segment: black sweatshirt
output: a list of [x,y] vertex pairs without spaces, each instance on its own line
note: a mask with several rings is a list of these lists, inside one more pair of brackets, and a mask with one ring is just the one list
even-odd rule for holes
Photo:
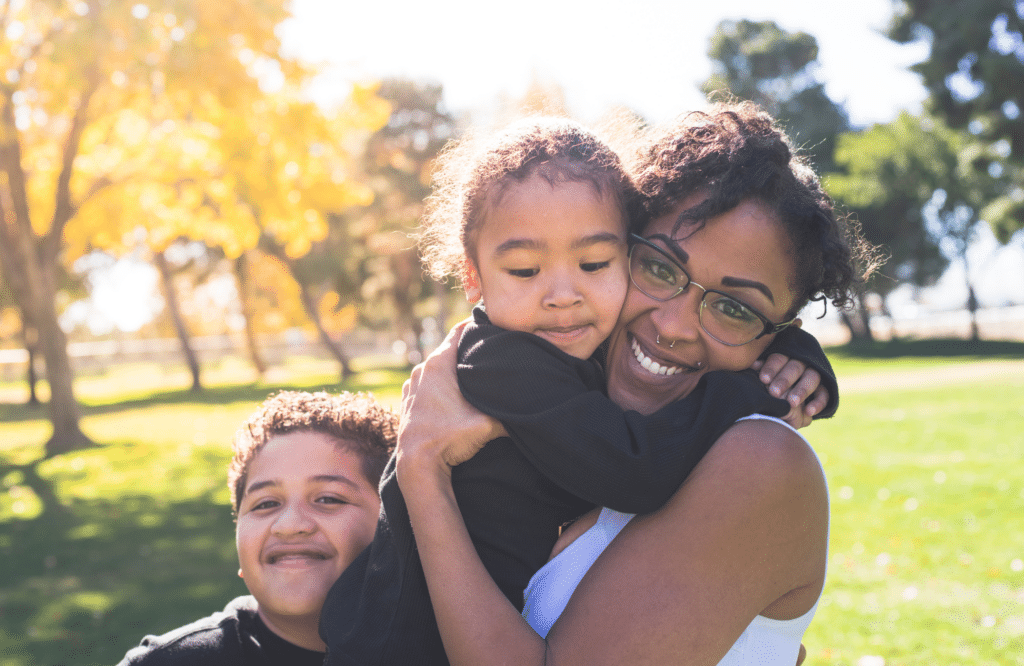
[[[648,416],[618,408],[604,393],[604,376],[596,362],[574,358],[538,336],[497,328],[478,307],[459,344],[459,387],[471,405],[501,421],[510,435],[487,443],[472,459],[452,469],[453,489],[469,533],[486,569],[509,600],[521,611],[525,587],[533,573],[547,561],[561,527],[597,505],[631,513],[649,513],[665,503],[717,439],[741,417],[755,413],[784,416],[790,408],[785,401],[771,397],[753,372],[706,372],[692,393]],[[405,504],[398,486],[393,457],[381,482],[382,509],[373,542],[344,573],[330,590],[321,615],[320,633],[328,647],[327,665],[447,665]],[[819,371],[832,400],[821,416],[832,416],[837,406],[837,387],[831,367],[814,337],[793,327],[779,333],[768,350],[802,360]]]
[[324,654],[299,647],[275,634],[264,624],[257,611],[257,601],[251,596],[242,596],[231,601],[224,610],[159,636],[149,635],[143,638],[139,645],[128,652],[118,666],[318,666],[323,663]]

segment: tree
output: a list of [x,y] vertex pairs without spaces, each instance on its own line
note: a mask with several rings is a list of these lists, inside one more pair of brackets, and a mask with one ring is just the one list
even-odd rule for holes
[[[430,193],[430,179],[434,160],[446,142],[456,135],[456,122],[444,105],[442,86],[401,79],[389,79],[381,83],[377,94],[389,103],[391,111],[386,124],[369,137],[362,158],[362,168],[375,195],[369,206],[354,208],[343,216],[345,223],[368,229],[366,242],[370,251],[363,266],[368,275],[366,297],[373,298],[375,293],[390,295],[399,337],[412,343],[422,359],[429,350],[423,348],[422,317],[416,313],[416,305],[431,293],[436,298],[443,317],[446,292],[443,286],[431,281],[424,281],[415,245],[410,237],[423,212],[423,201]],[[386,261],[378,261],[373,257],[386,257]]]
[[[167,256],[168,250],[174,248],[173,244],[170,248],[153,251],[153,264],[157,269],[165,299],[166,309],[182,348],[182,353],[191,375],[192,381],[191,391],[196,392],[202,391],[201,370],[200,360],[193,346],[184,313],[175,284],[175,277],[188,270],[194,263],[194,257],[189,257],[179,265],[170,261]],[[209,271],[205,271],[200,280],[209,275]]]
[[237,223],[248,229],[245,242],[223,249],[229,258],[256,246],[286,267],[297,284],[300,301],[321,342],[339,363],[341,382],[350,375],[349,358],[340,341],[332,335],[330,322],[350,322],[347,308],[357,297],[362,281],[352,254],[360,250],[339,220],[339,214],[348,208],[372,203],[374,191],[358,180],[351,146],[362,146],[369,134],[386,123],[391,107],[376,94],[377,85],[356,85],[347,102],[327,115],[313,103],[301,99],[298,89],[287,87],[253,107],[244,117],[234,119],[230,130],[223,133],[219,145],[226,158],[227,187],[216,188],[233,198],[229,205],[238,211]]
[[290,72],[292,65],[278,57],[279,44],[273,28],[287,16],[283,0],[220,0],[211,3],[186,0],[152,0],[145,4],[129,0],[82,0],[71,3],[29,0],[0,4],[0,24],[7,38],[0,45],[0,71],[7,73],[0,85],[0,263],[19,304],[37,327],[51,391],[49,409],[54,432],[45,446],[50,456],[91,443],[81,429],[66,338],[57,320],[55,268],[61,260],[72,261],[71,239],[77,238],[79,251],[87,248],[91,232],[104,227],[94,216],[91,225],[82,223],[95,199],[144,176],[153,163],[146,136],[156,124],[203,116],[211,102],[235,106],[259,94],[257,69]]
[[[993,158],[986,151],[988,146],[967,133],[951,129],[938,119],[914,116],[904,112],[894,122],[841,136],[835,160],[844,171],[829,178],[829,192],[855,213],[866,238],[872,243],[884,246],[891,254],[890,260],[876,276],[870,286],[884,297],[899,284],[927,285],[940,276],[952,258],[962,260],[967,275],[968,307],[973,316],[977,307],[967,259],[967,249],[979,222],[984,219],[998,221],[999,209],[989,206],[993,193],[1005,189],[1007,176],[978,169],[977,164]],[[977,340],[977,324],[972,320],[972,336]]]
[[712,61],[713,73],[700,87],[705,94],[727,91],[738,98],[755,102],[779,120],[820,172],[832,172],[836,137],[850,127],[845,111],[828,97],[816,74],[818,51],[817,39],[805,32],[789,33],[771,21],[758,22],[725,20],[720,23],[711,39],[708,54]]
[[19,338],[27,354],[26,382],[29,390],[28,405],[35,406],[40,402],[37,395],[37,378],[35,366],[38,340],[36,330],[29,324],[24,312],[20,310],[10,290],[0,275],[0,342],[6,338]]
[[[925,39],[931,44],[929,57],[911,68],[921,76],[928,90],[930,111],[955,129],[968,129],[977,141],[991,144],[985,150],[989,155],[975,164],[983,179],[989,171],[1024,170],[1024,51],[1024,4],[1017,0],[956,0],[944,2],[929,0],[900,0],[889,29],[889,38],[902,43]],[[1015,232],[1024,227],[1024,189],[1019,178],[1003,180],[1003,189],[993,192],[989,205],[1000,209],[1000,213],[988,219],[997,238],[1005,244]]]

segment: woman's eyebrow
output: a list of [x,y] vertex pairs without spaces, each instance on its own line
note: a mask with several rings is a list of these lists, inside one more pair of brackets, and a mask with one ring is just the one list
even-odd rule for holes
[[[770,289],[763,283],[757,281],[734,277],[726,276],[721,279],[721,284],[725,286],[747,288],[753,288],[763,293],[774,306],[775,302],[774,297]],[[668,249],[683,263],[687,263],[689,258],[688,253],[669,236],[662,234],[654,234],[649,239],[659,239],[663,241]]]
[[681,264],[688,263],[689,257],[688,253],[673,239],[669,236],[664,234],[654,234],[647,239],[649,240],[660,239],[671,253],[674,254]]
[[772,292],[766,285],[757,281],[734,277],[726,276],[722,278],[721,283],[723,286],[738,287],[753,288],[763,293],[771,302],[774,306],[775,302]]

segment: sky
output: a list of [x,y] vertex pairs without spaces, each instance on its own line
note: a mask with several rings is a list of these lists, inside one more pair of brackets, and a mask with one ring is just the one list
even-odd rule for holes
[[[446,106],[456,114],[468,113],[473,119],[488,118],[504,100],[522,97],[532,81],[562,87],[570,111],[583,121],[596,120],[612,108],[626,106],[656,123],[704,104],[698,85],[712,72],[706,49],[718,22],[727,19],[774,20],[783,30],[811,33],[819,44],[819,75],[832,99],[844,105],[855,128],[892,121],[901,110],[919,111],[926,91],[908,67],[928,56],[925,44],[898,45],[883,36],[895,6],[892,0],[670,0],[590,1],[530,0],[496,3],[477,0],[389,1],[292,0],[292,17],[278,28],[285,54],[320,66],[323,71],[309,90],[314,99],[329,105],[346,97],[353,83],[395,75],[443,84]],[[134,259],[133,308],[118,287],[128,266],[113,266],[93,272],[94,297],[76,306],[73,319],[92,321],[97,333],[112,326],[128,331],[136,330],[162,308],[161,298],[154,296],[156,277],[147,263]],[[1024,302],[1024,247],[1000,248],[984,229],[971,257],[982,306]],[[966,300],[962,265],[955,265],[937,288],[916,294],[904,289],[890,302],[896,311],[915,311],[914,298],[934,309],[955,309]]]
[[317,82],[313,96],[325,102],[343,95],[352,79],[399,75],[443,83],[446,101],[453,111],[485,110],[504,97],[521,96],[532,80],[563,86],[571,111],[583,120],[593,120],[614,106],[628,106],[656,123],[701,105],[704,99],[697,86],[712,72],[707,53],[709,39],[719,22],[726,19],[775,20],[784,30],[808,32],[818,40],[820,73],[830,97],[846,106],[855,126],[890,121],[900,109],[918,109],[926,91],[907,67],[928,55],[925,45],[898,46],[883,35],[893,11],[893,0],[727,0],[723,1],[655,0],[568,2],[560,0],[522,0],[499,3],[464,0],[353,2],[330,0],[292,0],[293,17],[280,30],[285,51],[308,61],[326,63],[330,71]]

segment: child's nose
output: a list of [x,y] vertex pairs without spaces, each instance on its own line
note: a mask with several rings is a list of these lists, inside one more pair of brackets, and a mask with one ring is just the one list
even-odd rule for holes
[[317,524],[303,506],[296,504],[291,504],[284,507],[277,517],[274,523],[274,534],[288,534],[309,533],[316,530]]
[[559,308],[563,308],[575,306],[580,304],[584,301],[582,295],[575,283],[568,275],[555,275],[552,280],[548,290],[545,296],[544,304],[546,307]]

